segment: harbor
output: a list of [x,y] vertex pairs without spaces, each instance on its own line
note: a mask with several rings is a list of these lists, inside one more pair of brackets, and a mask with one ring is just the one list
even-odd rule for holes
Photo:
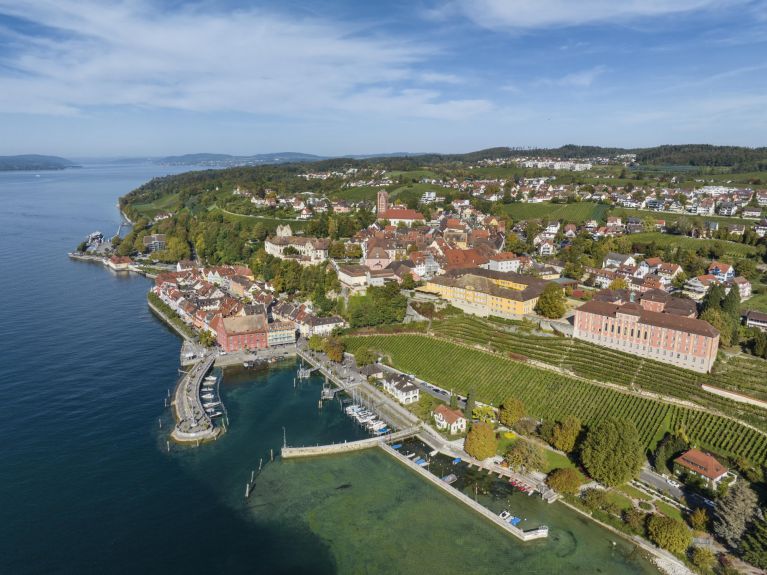
[[176,420],[175,426],[170,435],[173,440],[179,443],[192,443],[198,445],[202,442],[214,440],[227,430],[224,421],[219,425],[213,421],[220,418],[225,420],[225,409],[219,398],[218,384],[219,378],[208,375],[215,361],[215,356],[211,355],[202,359],[183,375],[176,387],[172,404]]

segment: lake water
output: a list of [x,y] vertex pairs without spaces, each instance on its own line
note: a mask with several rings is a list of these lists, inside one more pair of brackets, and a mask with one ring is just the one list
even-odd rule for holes
[[34,173],[0,173],[0,280],[5,301],[0,308],[2,374],[0,378],[0,437],[0,573],[597,573],[654,573],[652,566],[623,542],[562,507],[514,494],[508,504],[552,528],[550,540],[525,545],[509,538],[378,450],[313,460],[267,463],[250,500],[244,500],[244,487],[252,469],[282,444],[284,426],[288,444],[300,445],[356,439],[362,434],[342,413],[336,402],[317,409],[321,381],[315,378],[294,388],[292,361],[263,372],[228,372],[221,389],[232,427],[220,441],[197,449],[166,449],[166,433],[171,422],[162,400],[177,378],[179,340],[148,312],[145,295],[150,283],[144,278],[113,273],[99,265],[70,261],[66,256],[91,230],[113,235],[119,222],[115,199],[150,178],[183,169],[157,166],[100,163],[76,170]]

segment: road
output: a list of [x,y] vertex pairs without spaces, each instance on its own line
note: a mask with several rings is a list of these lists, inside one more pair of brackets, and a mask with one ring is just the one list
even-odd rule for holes
[[652,470],[649,466],[645,466],[640,472],[640,480],[677,501],[686,500],[687,506],[692,508],[703,507],[709,508],[713,507],[713,503],[709,500],[697,493],[692,492],[683,485],[681,488],[670,485],[665,477]]

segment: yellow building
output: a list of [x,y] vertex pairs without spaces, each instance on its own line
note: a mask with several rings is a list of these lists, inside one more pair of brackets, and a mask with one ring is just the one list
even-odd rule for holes
[[473,269],[455,270],[429,280],[426,284],[418,290],[435,294],[468,313],[483,316],[491,315],[511,318],[533,313],[539,297],[547,282],[535,277],[521,274],[496,272],[491,270]]

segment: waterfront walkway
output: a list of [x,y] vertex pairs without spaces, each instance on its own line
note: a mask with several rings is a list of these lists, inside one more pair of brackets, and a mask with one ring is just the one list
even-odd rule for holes
[[200,401],[200,387],[203,380],[212,367],[215,361],[215,355],[211,355],[204,358],[190,369],[181,379],[175,389],[173,404],[174,411],[177,422],[170,436],[179,443],[194,443],[214,439],[221,433],[221,429],[215,426],[210,418],[203,408]]

